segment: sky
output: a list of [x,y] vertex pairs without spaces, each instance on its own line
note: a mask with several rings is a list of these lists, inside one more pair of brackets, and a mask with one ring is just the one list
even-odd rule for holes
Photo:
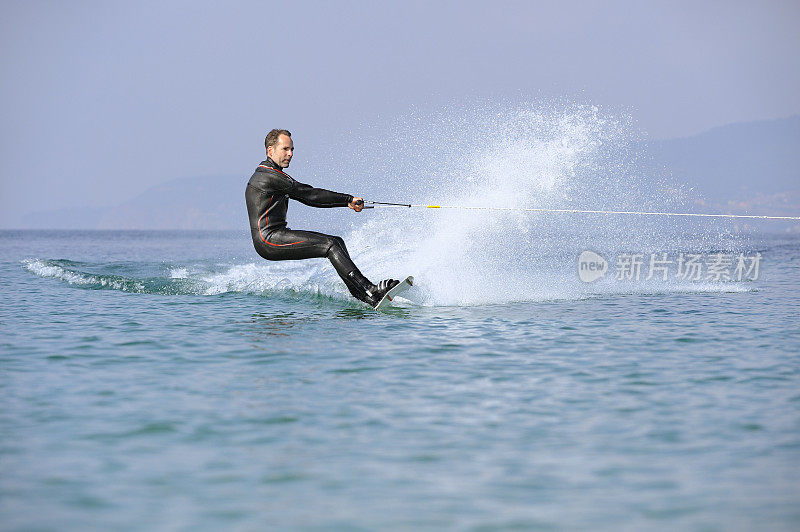
[[74,1],[0,0],[0,151],[0,227],[19,227],[27,212],[116,205],[158,184],[184,176],[242,175],[245,181],[263,155],[263,137],[272,126],[290,129],[306,151],[317,151],[349,130],[422,108],[434,109],[471,100],[560,98],[627,113],[651,139],[687,136],[728,123],[786,117],[800,112],[800,1],[578,1],[544,2],[403,1],[279,2],[247,1]]

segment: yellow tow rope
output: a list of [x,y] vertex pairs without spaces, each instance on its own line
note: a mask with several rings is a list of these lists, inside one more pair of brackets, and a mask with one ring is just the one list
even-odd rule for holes
[[527,208],[499,207],[482,207],[460,206],[413,204],[389,203],[383,202],[365,201],[365,208],[384,207],[395,207],[441,209],[478,210],[531,212],[544,213],[571,213],[588,214],[664,216],[721,218],[746,219],[791,220],[800,221],[800,216],[741,215],[732,214],[688,213],[637,211],[593,210],[569,209]]

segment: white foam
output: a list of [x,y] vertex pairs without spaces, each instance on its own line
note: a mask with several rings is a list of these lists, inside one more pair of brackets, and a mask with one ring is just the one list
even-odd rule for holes
[[143,284],[134,280],[130,280],[114,277],[99,275],[94,275],[81,272],[75,272],[58,265],[51,262],[38,259],[27,259],[23,261],[23,266],[29,271],[42,277],[56,278],[66,282],[71,285],[86,286],[95,286],[119,290],[132,291],[144,291],[145,288]]
[[298,262],[264,262],[233,265],[216,272],[202,272],[191,275],[189,278],[203,282],[204,288],[199,292],[206,295],[212,295],[230,292],[261,294],[279,291],[287,291],[303,293],[309,293],[331,297],[344,298],[347,291],[326,259],[317,259]]
[[169,277],[172,279],[187,279],[189,276],[189,272],[188,268],[182,267],[178,267],[174,268],[171,268],[169,272]]

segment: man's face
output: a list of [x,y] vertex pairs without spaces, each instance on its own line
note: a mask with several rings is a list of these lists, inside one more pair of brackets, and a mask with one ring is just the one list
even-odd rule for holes
[[293,155],[293,143],[291,138],[284,134],[280,134],[275,145],[267,147],[267,154],[276,164],[282,168],[287,168],[289,165]]

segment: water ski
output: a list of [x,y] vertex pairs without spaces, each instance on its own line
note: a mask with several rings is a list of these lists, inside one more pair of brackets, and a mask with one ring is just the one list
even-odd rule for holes
[[396,286],[387,292],[381,300],[374,306],[375,310],[379,310],[388,306],[392,303],[394,297],[404,292],[408,289],[413,286],[414,279],[413,276],[408,276]]

